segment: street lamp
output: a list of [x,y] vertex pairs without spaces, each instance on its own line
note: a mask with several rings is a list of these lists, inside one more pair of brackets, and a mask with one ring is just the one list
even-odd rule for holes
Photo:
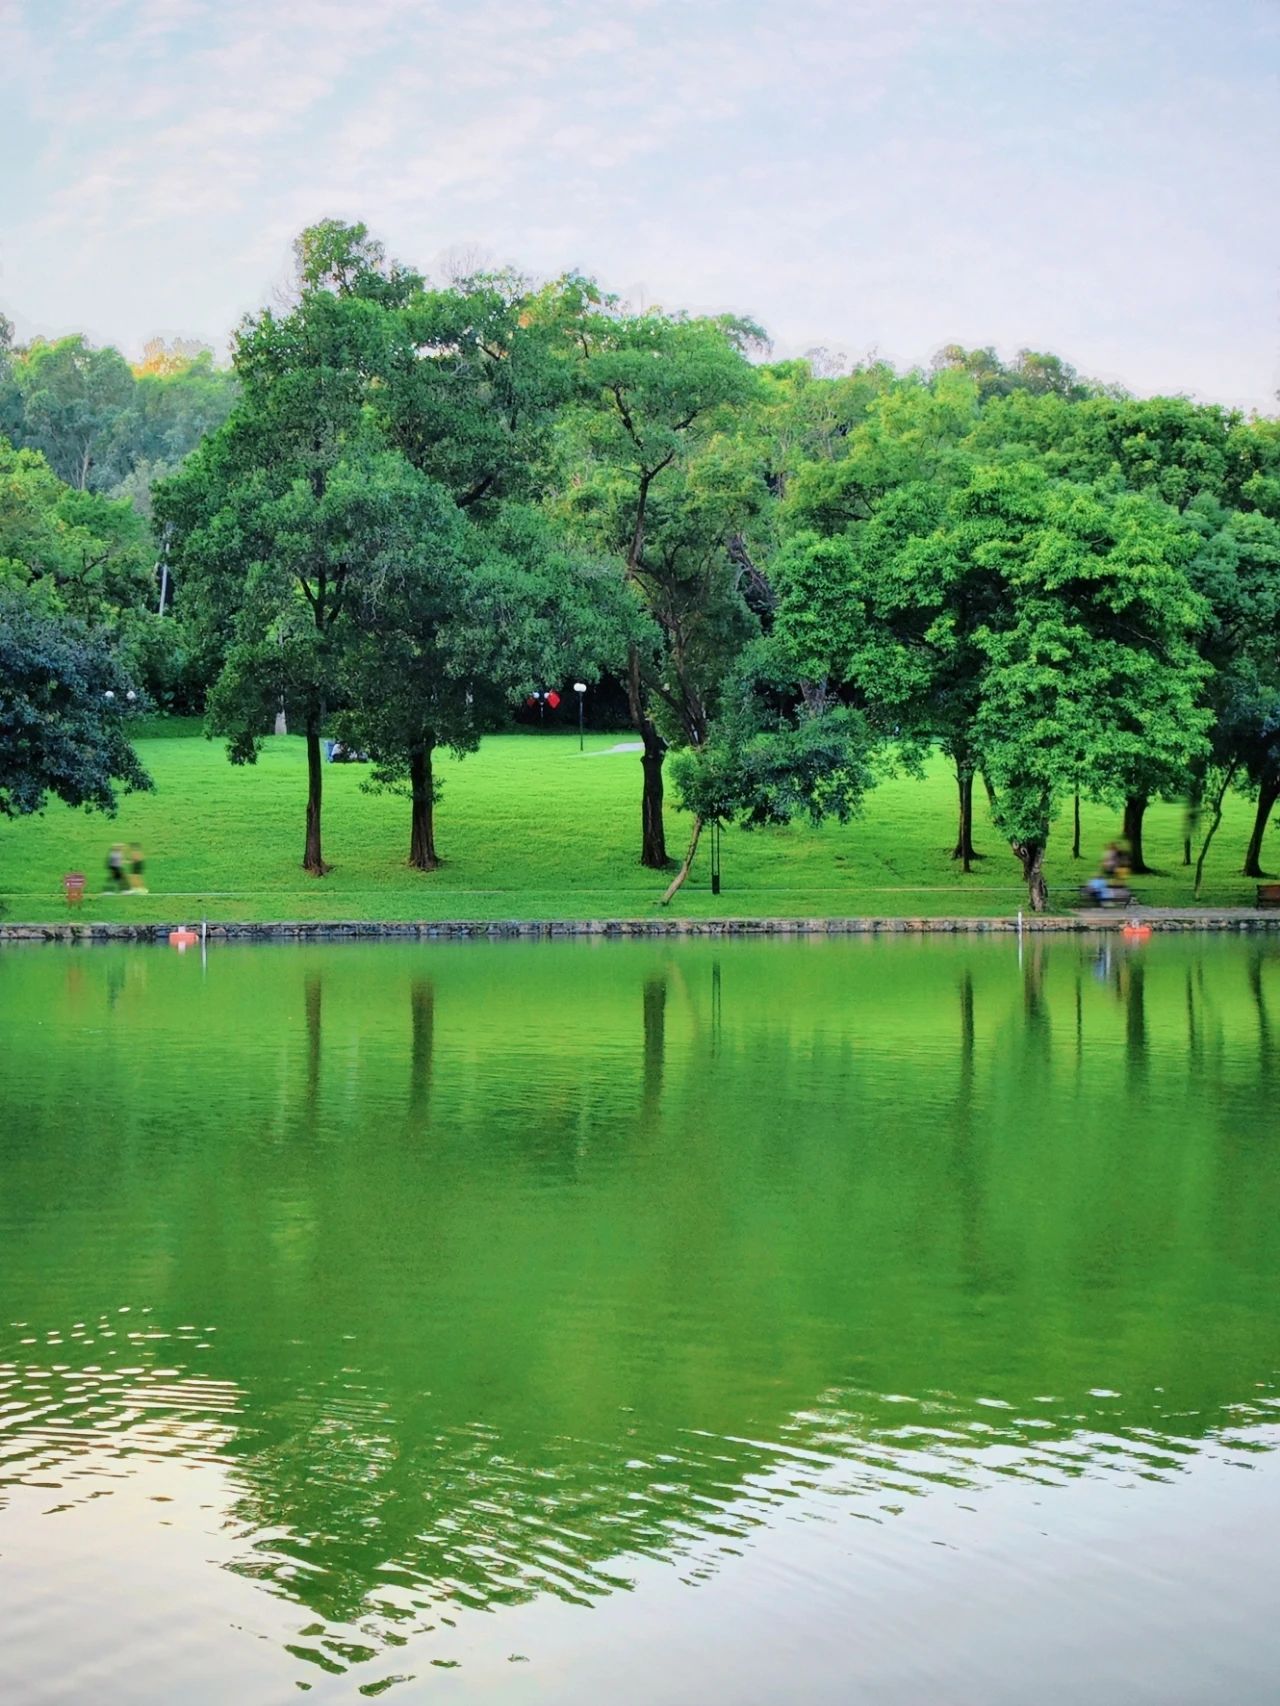
[[579,713],[580,754],[584,749],[584,698],[586,690],[586,682],[574,681],[573,688],[578,697]]

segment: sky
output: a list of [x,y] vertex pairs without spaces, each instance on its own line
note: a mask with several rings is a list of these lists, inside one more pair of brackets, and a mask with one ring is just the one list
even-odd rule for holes
[[239,316],[275,299],[289,276],[291,238],[324,216],[364,221],[395,257],[438,276],[460,257],[514,265],[536,277],[583,270],[637,304],[751,315],[768,329],[779,356],[820,348],[914,365],[948,342],[1055,351],[1095,378],[1276,413],[1280,360],[1280,0],[410,0],[0,0],[0,306],[24,337],[81,330],[136,357],[152,335],[200,337],[223,357]]

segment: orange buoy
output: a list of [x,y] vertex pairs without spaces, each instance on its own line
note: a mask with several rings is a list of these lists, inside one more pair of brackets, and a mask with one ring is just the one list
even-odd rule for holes
[[1122,931],[1123,936],[1132,940],[1145,940],[1151,936],[1151,926],[1144,924],[1132,922],[1124,924]]
[[184,927],[169,932],[168,938],[169,944],[175,946],[181,951],[198,942],[199,938],[197,932]]

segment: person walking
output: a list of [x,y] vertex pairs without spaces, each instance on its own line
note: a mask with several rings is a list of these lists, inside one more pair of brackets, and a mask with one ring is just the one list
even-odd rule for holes
[[106,857],[107,879],[107,892],[125,892],[131,887],[126,874],[126,852],[123,843],[116,843],[111,846]]
[[128,852],[129,866],[129,887],[132,893],[148,894],[144,879],[144,853],[139,843],[135,842],[130,845]]

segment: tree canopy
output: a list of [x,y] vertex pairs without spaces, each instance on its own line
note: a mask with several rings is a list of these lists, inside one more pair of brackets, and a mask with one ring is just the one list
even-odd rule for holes
[[1280,423],[1177,397],[1132,398],[1046,351],[943,346],[929,365],[903,372],[878,359],[771,360],[765,333],[749,319],[628,306],[579,273],[539,283],[500,267],[436,281],[392,258],[364,225],[327,220],[299,234],[292,288],[238,328],[230,370],[193,342],[152,340],[137,364],[78,335],[20,345],[0,315],[0,589],[10,602],[11,648],[105,657],[158,704],[201,709],[235,761],[250,762],[281,714],[306,736],[310,774],[304,865],[321,874],[322,733],[369,754],[371,782],[410,797],[410,865],[436,866],[434,751],[467,752],[527,694],[582,679],[618,696],[640,740],[640,862],[667,867],[663,771],[670,751],[679,798],[701,822],[768,824],[854,815],[879,775],[941,750],[955,771],[958,827],[950,855],[971,868],[977,783],[1041,907],[1044,847],[1063,801],[1083,795],[1116,810],[1141,870],[1143,811],[1155,796],[1187,801],[1186,863],[1205,855],[1225,787],[1251,788],[1258,808],[1244,869],[1260,875],[1263,837],[1280,792]]

